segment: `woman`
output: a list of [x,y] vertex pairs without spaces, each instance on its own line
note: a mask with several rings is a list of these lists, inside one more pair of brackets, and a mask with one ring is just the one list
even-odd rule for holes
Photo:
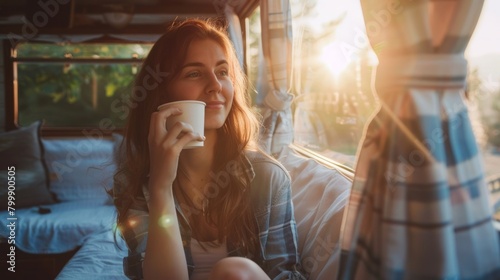
[[[297,237],[290,191],[290,178],[282,166],[256,149],[255,138],[258,126],[245,97],[245,79],[227,35],[209,21],[188,20],[172,26],[153,46],[137,78],[132,98],[137,101],[131,108],[125,133],[126,158],[115,176],[115,202],[118,212],[118,227],[129,248],[129,255],[124,261],[124,272],[129,278],[167,279],[305,279],[301,272],[297,246]],[[198,100],[206,103],[204,137],[196,134],[186,125],[178,123],[166,131],[166,118],[183,113],[178,107],[155,111],[160,104],[180,100]],[[184,145],[192,141],[204,141],[204,147],[183,150]]]

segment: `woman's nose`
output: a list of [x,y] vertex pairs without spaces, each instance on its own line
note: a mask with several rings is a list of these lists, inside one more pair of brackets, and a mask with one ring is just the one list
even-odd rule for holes
[[221,92],[222,88],[222,85],[217,76],[214,72],[210,77],[208,83],[207,88],[207,92],[208,94]]

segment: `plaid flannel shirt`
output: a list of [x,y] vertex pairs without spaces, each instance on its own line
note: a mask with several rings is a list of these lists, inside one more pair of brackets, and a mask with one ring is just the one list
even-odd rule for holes
[[[239,166],[233,162],[227,164],[226,172],[239,172],[237,176],[247,176],[251,181],[250,191],[252,198],[255,217],[259,229],[260,253],[257,263],[268,275],[272,279],[306,279],[301,268],[297,245],[298,240],[291,196],[291,181],[288,173],[283,166],[273,159],[259,152],[247,151],[245,157],[246,161],[244,166]],[[125,275],[131,279],[143,279],[142,263],[144,259],[148,233],[148,224],[149,220],[148,209],[149,193],[145,183],[142,195],[138,197],[127,213],[127,219],[135,222],[126,224],[129,226],[121,228],[121,233],[129,249],[129,254],[123,261]],[[191,230],[182,208],[176,202],[177,215],[189,273],[190,276],[195,267],[192,258],[190,246],[191,238]],[[240,256],[244,257],[236,247],[228,242],[227,247],[229,256]]]

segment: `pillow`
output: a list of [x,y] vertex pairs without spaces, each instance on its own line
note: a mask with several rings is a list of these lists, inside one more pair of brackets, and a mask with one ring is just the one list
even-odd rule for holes
[[46,161],[50,176],[50,189],[56,196],[57,200],[62,202],[89,199],[101,201],[102,203],[106,204],[111,202],[111,198],[106,191],[112,187],[113,177],[116,169],[116,165],[113,160],[113,153],[114,141],[106,139],[88,138],[69,138],[65,139],[43,139],[43,143],[46,151]]
[[13,190],[15,205],[11,205],[14,209],[38,205],[54,203],[55,201],[48,187],[48,183],[47,170],[44,161],[44,150],[40,138],[40,129],[43,123],[42,121],[38,121],[28,126],[20,128],[12,131],[0,133],[0,182],[2,187],[0,189],[0,198],[1,204],[7,207],[8,193],[9,189]]
[[338,171],[324,166],[311,159],[300,156],[286,146],[277,158],[289,172],[292,180],[292,199],[294,206],[294,212],[298,234],[298,245],[302,266],[309,275],[309,279],[337,279],[337,275],[340,268],[340,259],[341,251],[340,242],[341,228],[344,210],[349,198],[352,182]]

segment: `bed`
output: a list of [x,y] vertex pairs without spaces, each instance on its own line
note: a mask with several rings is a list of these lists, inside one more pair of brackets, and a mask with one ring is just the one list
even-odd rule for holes
[[102,232],[93,234],[86,238],[84,244],[72,258],[59,274],[55,280],[70,280],[107,279],[112,280],[129,279],[123,275],[122,262],[123,258],[127,255],[126,245],[120,237],[114,235],[113,231],[108,230]]
[[[111,230],[115,222],[115,210],[113,205],[103,205],[91,200],[83,200],[81,201],[64,202],[16,210],[17,224],[15,238],[17,248],[27,253],[36,254],[55,254],[67,252],[75,249],[83,245],[87,237],[93,234]],[[8,237],[10,233],[9,229],[5,223],[0,228],[0,236],[4,237]],[[7,211],[1,211],[0,216],[2,220],[6,221],[9,216]]]
[[[1,208],[0,218],[8,223],[0,223],[0,244],[3,252],[15,244],[12,266],[16,269],[15,273],[9,272],[6,267],[0,273],[0,279],[53,279],[72,255],[87,244],[87,240],[95,234],[112,231],[115,225],[116,211],[106,190],[112,186],[112,175],[115,169],[114,158],[116,143],[115,138],[41,138],[40,133],[42,122],[36,122],[28,126],[0,134],[0,164],[3,171],[11,166],[10,179],[4,176],[7,172],[0,173],[0,182],[14,181],[10,195],[5,189],[0,190],[0,201],[12,200],[11,209]],[[8,226],[9,222],[15,226]]]

